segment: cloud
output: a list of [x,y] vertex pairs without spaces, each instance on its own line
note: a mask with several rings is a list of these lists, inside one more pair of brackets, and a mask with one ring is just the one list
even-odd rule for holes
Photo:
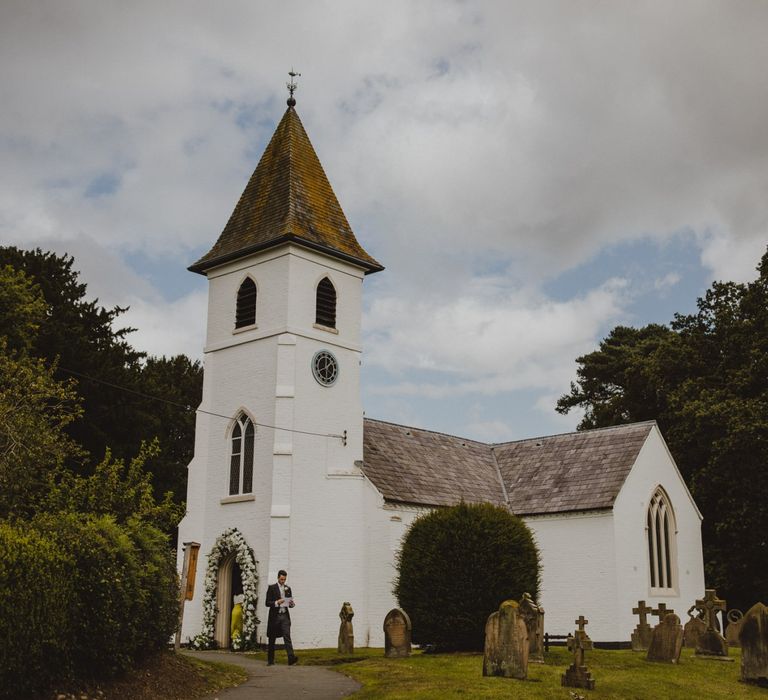
[[[366,363],[383,368],[401,380],[372,388],[373,392],[385,395],[415,395],[436,398],[477,393],[488,395],[530,388],[558,388],[566,385],[572,374],[573,358],[593,347],[605,326],[619,318],[625,303],[625,281],[613,279],[583,296],[564,302],[556,302],[524,289],[506,289],[497,282],[484,280],[448,301],[433,297],[414,300],[398,298],[376,298],[364,322]],[[418,371],[420,379],[414,381],[408,374]],[[431,371],[435,376],[434,382],[425,379]]]
[[[196,1],[108,3],[9,0],[0,4],[0,243],[75,251],[85,278],[106,304],[132,304],[131,318],[146,349],[199,355],[205,316],[200,311],[199,279],[167,287],[200,252],[215,242],[285,107],[284,79],[291,64],[299,70],[298,110],[358,239],[389,269],[367,283],[366,359],[393,371],[392,392],[446,396],[552,387],[568,380],[574,357],[592,348],[608,323],[620,321],[628,289],[584,287],[557,302],[545,296],[544,285],[610,246],[644,238],[668,240],[683,230],[696,232],[701,263],[718,279],[751,279],[768,237],[768,98],[760,68],[768,63],[768,3],[756,0],[737,3],[516,1],[503,3],[394,0],[388,3],[231,0],[225,7]],[[669,290],[675,280],[653,269],[644,276]]]

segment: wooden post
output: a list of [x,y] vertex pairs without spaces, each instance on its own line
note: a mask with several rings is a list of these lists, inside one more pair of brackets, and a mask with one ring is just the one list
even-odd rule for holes
[[180,648],[181,636],[184,608],[186,600],[191,600],[193,596],[194,584],[196,573],[197,557],[200,546],[198,542],[183,542],[184,556],[182,573],[180,585],[179,604],[179,618],[175,638],[174,648],[177,653]]

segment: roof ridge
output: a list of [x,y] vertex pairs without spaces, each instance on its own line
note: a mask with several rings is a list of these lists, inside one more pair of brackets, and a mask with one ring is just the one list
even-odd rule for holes
[[496,447],[542,439],[547,439],[569,435],[580,435],[618,429],[628,427],[634,427],[644,425],[658,425],[656,420],[649,420],[590,429],[580,431],[578,430],[552,434],[535,436],[494,443],[467,438],[457,435],[440,431],[397,423],[380,419],[364,417],[364,420],[387,424],[403,428],[412,429],[462,440],[472,442],[476,444],[488,446],[493,451]]
[[489,443],[492,448],[512,444],[527,442],[535,440],[547,439],[572,435],[581,435],[607,431],[630,427],[635,427],[645,425],[658,425],[655,419],[621,424],[611,426],[606,426],[584,430],[578,430],[546,435],[542,435],[495,443]]
[[369,421],[381,423],[403,428],[421,431],[465,441],[471,442],[476,444],[491,447],[491,443],[488,443],[470,438],[466,438],[462,436],[426,428],[422,428],[384,420],[367,417],[363,417],[365,421]]

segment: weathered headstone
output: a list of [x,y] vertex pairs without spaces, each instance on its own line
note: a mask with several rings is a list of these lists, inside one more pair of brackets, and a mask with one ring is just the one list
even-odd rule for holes
[[523,680],[527,678],[529,647],[527,627],[520,613],[518,602],[511,600],[507,600],[502,603],[498,611],[491,614],[487,621],[485,629],[485,650],[483,664],[483,676],[501,676],[515,678]]
[[591,689],[595,689],[595,682],[584,663],[585,651],[593,649],[593,645],[584,628],[588,621],[582,615],[575,622],[578,628],[573,635],[569,635],[567,639],[567,648],[574,653],[574,662],[561,677],[561,686],[576,687]]
[[743,618],[739,635],[739,640],[741,647],[741,678],[746,682],[768,686],[768,607],[759,602],[752,606]]
[[529,642],[529,662],[538,663],[544,663],[544,609],[535,603],[529,593],[525,592],[519,604],[520,613],[526,625]]
[[678,663],[683,643],[683,630],[678,615],[669,612],[660,623],[654,627],[652,637],[647,656],[647,660],[671,663]]
[[715,589],[706,589],[704,598],[696,600],[695,604],[696,608],[703,613],[704,621],[707,625],[706,629],[699,638],[695,653],[700,656],[728,656],[728,646],[726,640],[717,630],[715,626],[717,612],[725,610],[727,601],[717,598]]
[[646,605],[645,600],[640,600],[637,607],[632,609],[632,614],[639,615],[640,621],[631,635],[631,647],[633,651],[643,651],[647,650],[650,644],[652,633],[652,629],[650,625],[647,621],[648,614],[652,613],[652,607]]
[[412,628],[410,619],[406,612],[398,608],[394,608],[385,617],[383,627],[385,635],[385,656],[388,658],[397,658],[410,656],[411,650],[411,636]]
[[729,647],[740,647],[739,636],[740,631],[743,621],[743,613],[739,610],[734,608],[729,611],[727,615],[728,625],[726,629],[725,637]]
[[340,625],[337,650],[339,654],[354,654],[354,636],[352,620],[354,613],[352,606],[349,602],[344,602],[340,611],[339,616],[341,621]]
[[692,615],[692,611],[696,610],[696,606],[692,605],[688,611],[689,618],[684,627],[684,647],[695,649],[698,645],[701,635],[705,632],[707,627],[705,622],[701,618],[701,613],[697,612],[696,616]]

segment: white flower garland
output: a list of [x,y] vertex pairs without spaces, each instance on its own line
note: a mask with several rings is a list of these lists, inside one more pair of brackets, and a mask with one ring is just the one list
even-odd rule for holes
[[218,538],[208,556],[204,586],[203,611],[203,622],[202,633],[191,643],[198,648],[210,648],[214,646],[214,631],[217,612],[216,593],[218,574],[221,563],[226,557],[233,553],[240,570],[243,587],[243,638],[238,646],[242,648],[253,648],[257,643],[256,632],[260,621],[257,616],[258,578],[256,562],[253,551],[248,545],[242,533],[236,528],[229,528]]

